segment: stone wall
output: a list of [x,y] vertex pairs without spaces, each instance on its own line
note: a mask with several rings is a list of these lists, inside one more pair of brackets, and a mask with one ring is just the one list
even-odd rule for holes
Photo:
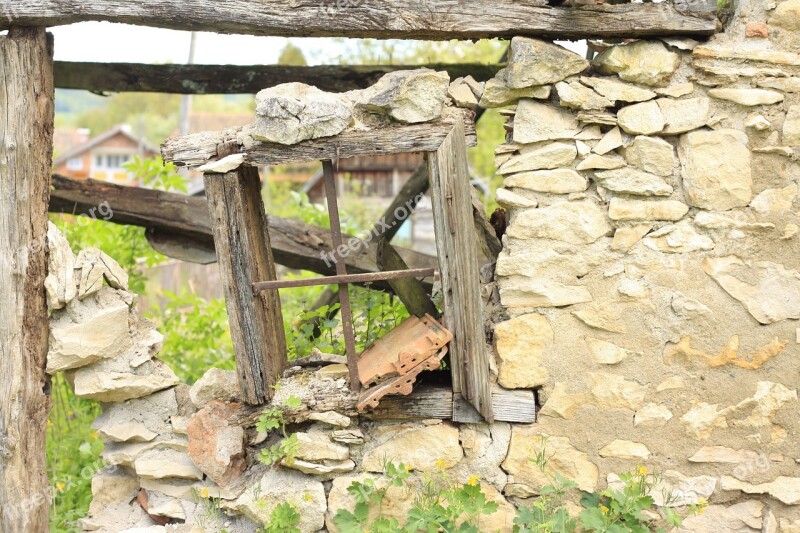
[[[553,457],[549,466],[591,491],[618,482],[617,474],[643,465],[664,475],[653,497],[663,505],[662,488],[674,494],[673,507],[709,500],[706,512],[685,521],[683,531],[800,532],[800,459],[797,386],[800,379],[800,207],[800,2],[794,0],[741,2],[725,31],[704,44],[682,39],[639,41],[605,48],[591,64],[570,51],[543,41],[514,38],[508,68],[483,86],[469,79],[452,82],[450,103],[464,107],[508,107],[509,137],[495,153],[504,184],[496,198],[510,213],[494,280],[483,292],[495,294],[487,309],[498,384],[507,388],[537,388],[541,409],[536,425],[456,424],[441,421],[377,422],[361,419],[347,405],[346,370],[337,365],[288,371],[273,403],[283,406],[292,395],[302,403],[286,413],[300,444],[295,463],[269,468],[255,460],[259,450],[279,438],[256,432],[255,412],[240,405],[235,374],[212,369],[190,389],[156,357],[162,339],[153,325],[140,318],[122,270],[106,255],[89,249],[74,257],[63,237],[51,226],[48,300],[52,310],[49,372],[66,371],[78,395],[104,402],[96,428],[106,442],[106,467],[94,478],[91,513],[81,524],[87,531],[254,531],[278,503],[288,501],[300,508],[302,531],[332,530],[331,513],[354,504],[346,489],[352,481],[381,472],[385,457],[413,466],[413,484],[434,473],[462,483],[477,475],[486,494],[501,505],[499,512],[486,518],[481,531],[511,531],[515,505],[528,503],[546,481],[529,460],[543,444]],[[391,488],[384,513],[401,518],[413,502],[414,492]]]

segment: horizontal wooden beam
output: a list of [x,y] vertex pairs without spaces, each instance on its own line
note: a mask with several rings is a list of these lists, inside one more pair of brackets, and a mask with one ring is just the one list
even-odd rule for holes
[[341,92],[366,88],[372,85],[388,72],[424,67],[449,72],[451,79],[470,75],[480,81],[491,79],[503,65],[465,64],[388,65],[340,66],[336,65],[308,66],[257,65],[249,66],[223,65],[188,65],[160,64],[55,62],[55,84],[57,88],[86,90],[94,92],[148,92],[182,94],[254,94],[263,89],[290,82],[301,82],[329,92]]
[[[148,237],[158,251],[179,259],[202,263],[210,263],[216,260],[211,224],[206,199],[149,189],[122,186],[94,180],[75,180],[54,174],[49,208],[50,212],[92,216],[119,224],[134,225],[148,228]],[[308,270],[327,276],[335,274],[335,265],[325,258],[332,248],[330,231],[297,221],[269,215],[269,227],[272,249],[276,262],[290,268]],[[355,273],[373,273],[379,271],[375,259],[377,252],[375,243],[369,241],[346,258],[348,271]],[[437,268],[437,258],[407,249],[397,248],[411,268]],[[376,288],[386,288],[387,284],[375,284]]]
[[473,147],[476,143],[474,115],[471,111],[453,108],[446,108],[441,118],[431,122],[412,124],[391,123],[378,128],[368,129],[350,129],[336,136],[306,141],[290,146],[258,141],[251,136],[252,125],[215,132],[205,132],[169,139],[160,146],[163,158],[180,166],[197,167],[219,158],[217,150],[220,145],[231,143],[239,144],[239,153],[245,154],[245,163],[252,166],[263,166],[311,161],[344,159],[359,156],[372,156],[396,153],[430,152],[437,150],[457,122],[463,120],[466,126],[467,144]]
[[222,3],[205,0],[141,0],[134,2],[99,0],[84,0],[78,3],[59,0],[1,0],[0,5],[0,31],[11,26],[53,26],[86,21],[106,21],[181,30],[288,37],[346,37],[450,40],[507,37],[522,35],[558,39],[606,38],[629,38],[674,35],[704,36],[716,32],[713,0],[676,0],[672,2],[570,7],[551,7],[543,0],[471,0],[467,2],[455,2],[451,0],[365,0],[343,2],[335,0],[316,0],[304,2],[288,2],[284,0],[228,0]]

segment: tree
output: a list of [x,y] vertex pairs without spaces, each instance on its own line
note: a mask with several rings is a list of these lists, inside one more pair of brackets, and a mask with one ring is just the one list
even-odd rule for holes
[[290,41],[289,41],[282,50],[278,59],[278,64],[286,66],[307,66],[307,61],[301,49]]

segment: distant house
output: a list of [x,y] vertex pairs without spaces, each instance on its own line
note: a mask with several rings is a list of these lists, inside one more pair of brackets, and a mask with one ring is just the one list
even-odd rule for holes
[[135,155],[142,157],[156,157],[159,153],[158,149],[144,140],[133,135],[129,126],[125,125],[119,125],[93,138],[84,141],[71,147],[61,154],[57,153],[53,165],[56,173],[74,179],[83,179],[90,178],[125,185],[140,185],[136,179],[123,165],[132,160]]

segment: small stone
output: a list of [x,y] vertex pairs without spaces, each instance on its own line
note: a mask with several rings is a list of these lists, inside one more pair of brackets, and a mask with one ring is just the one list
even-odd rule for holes
[[237,169],[245,162],[245,154],[232,154],[217,161],[213,161],[197,168],[197,172],[208,173],[223,174]]
[[502,184],[506,187],[514,187],[521,188],[538,192],[558,194],[566,194],[585,191],[588,186],[588,181],[574,170],[566,168],[532,171],[512,175],[505,178]]
[[678,98],[685,96],[694,92],[694,84],[691,82],[685,82],[662,89],[655,89],[655,91],[658,95],[665,96],[673,98]]
[[648,89],[644,89],[636,86],[625,83],[613,78],[585,77],[581,77],[580,80],[583,84],[593,88],[598,93],[612,101],[619,102],[633,103],[646,101],[656,97],[656,93]]
[[214,400],[209,403],[192,416],[187,429],[188,437],[188,453],[195,464],[218,486],[225,487],[242,475],[246,468],[246,458],[245,435],[243,427],[229,424],[229,418],[238,411],[240,404],[226,403]]
[[534,199],[528,198],[522,195],[504,188],[498,188],[496,191],[496,195],[495,199],[498,205],[507,209],[517,209],[534,208],[538,206],[538,202]]
[[216,368],[211,368],[192,386],[189,392],[190,399],[195,407],[199,408],[212,401],[217,400],[225,402],[234,402],[241,401],[241,394],[237,376],[235,371],[227,371]]
[[759,457],[759,453],[752,450],[736,450],[722,446],[704,446],[695,452],[688,460],[694,463],[720,463],[741,464],[751,462],[755,462]]
[[652,229],[652,225],[648,224],[641,224],[633,226],[618,228],[615,232],[611,246],[611,250],[624,253],[628,251],[636,244]]
[[459,78],[451,83],[448,90],[448,95],[453,101],[456,107],[465,108],[475,110],[478,108],[478,101],[471,87],[465,83],[463,79]]
[[800,92],[800,77],[767,77],[758,80],[756,84],[760,87],[775,89],[781,92],[788,93],[795,93]]
[[355,91],[348,94],[353,100],[357,108],[373,113],[386,115],[397,121],[405,123],[420,123],[430,121],[441,117],[450,83],[449,75],[445,72],[438,72],[425,68],[391,72],[385,75],[374,85],[361,91]]
[[751,154],[747,146],[747,138],[744,133],[734,130],[718,130],[714,131],[696,131],[681,137],[679,152],[683,173],[684,187],[689,204],[699,208],[721,211],[747,206],[752,198]]
[[597,145],[593,148],[593,152],[600,155],[604,155],[622,146],[623,142],[621,132],[619,127],[615,127],[606,133]]
[[505,388],[534,388],[546,384],[549,378],[549,374],[542,362],[546,350],[553,341],[553,331],[548,321],[544,316],[534,313],[517,317],[497,325],[494,330],[494,342],[495,350],[498,360],[498,383]]
[[590,88],[576,81],[569,82],[558,82],[555,86],[559,98],[560,106],[575,109],[602,109],[615,106],[613,101],[598,94]]
[[346,364],[341,363],[337,363],[324,366],[315,372],[315,376],[321,379],[328,380],[336,380],[349,377],[349,370]]
[[112,372],[98,371],[91,366],[79,368],[73,375],[73,386],[77,397],[93,399],[102,402],[120,402],[130,399],[143,397],[178,384],[180,380],[169,367],[160,361],[154,361],[152,371],[147,375],[141,375],[125,372]]
[[749,265],[736,256],[703,259],[702,268],[713,279],[729,294],[744,305],[753,317],[762,324],[769,324],[788,319],[800,320],[800,272],[786,269],[783,265],[767,261],[759,261]]
[[91,294],[98,292],[103,285],[104,278],[111,287],[122,290],[128,290],[128,274],[115,260],[97,248],[88,248],[80,252],[75,262],[75,269],[80,269],[80,280],[77,294],[78,298],[82,300]]
[[745,29],[745,38],[767,38],[769,37],[767,25],[762,22],[758,23],[747,23]]
[[645,221],[658,220],[675,221],[679,220],[688,213],[689,207],[681,202],[674,200],[633,200],[615,197],[610,200],[609,207],[609,216],[612,220],[627,221]]
[[594,405],[603,409],[629,409],[635,411],[643,404],[647,393],[647,388],[634,381],[630,381],[621,376],[602,372],[590,372],[587,377],[587,381],[590,387]]
[[567,420],[573,418],[581,406],[587,405],[591,405],[591,395],[585,392],[577,393],[568,393],[564,383],[557,382],[548,396],[544,405],[538,414],[545,417],[560,418]]
[[634,416],[634,426],[636,427],[640,426],[650,428],[659,428],[664,426],[673,416],[672,412],[666,407],[652,403],[649,403],[637,410]]
[[602,457],[608,457],[627,460],[648,460],[651,454],[647,446],[641,443],[623,440],[615,440],[599,450],[598,454]]
[[576,168],[580,171],[596,169],[603,170],[610,170],[622,168],[626,166],[625,160],[617,156],[603,156],[595,154],[588,155]]
[[650,86],[666,85],[673,74],[680,64],[680,57],[677,53],[670,51],[661,43],[652,41],[641,40],[628,44],[613,46],[599,54],[591,63],[600,72],[610,74],[617,73],[622,80]]
[[778,92],[764,89],[757,89],[749,88],[745,89],[727,88],[717,88],[708,91],[709,96],[719,99],[729,101],[745,106],[771,105],[783,101],[784,95]]
[[657,386],[656,391],[661,392],[667,390],[673,390],[685,388],[685,384],[683,378],[679,376],[673,376],[666,379]]
[[701,97],[699,98],[676,100],[668,98],[663,98],[656,100],[665,121],[665,126],[661,132],[661,135],[673,135],[683,133],[703,127],[707,124],[710,111],[710,99]]
[[540,40],[523,37],[514,37],[511,42],[506,78],[509,87],[519,89],[534,86],[551,84],[561,81],[586,69],[589,65],[588,61],[573,52],[555,44]]
[[529,99],[524,99],[519,102],[514,120],[513,140],[517,143],[526,144],[549,140],[566,139],[571,139],[581,131],[575,115],[569,111]]
[[305,140],[338,135],[352,123],[352,111],[349,105],[338,96],[301,83],[288,83],[260,91],[256,96],[257,110],[254,137],[259,140],[287,145],[296,144]]
[[575,142],[578,153],[581,157],[584,157],[591,153],[591,146],[584,141],[576,140]]
[[364,440],[364,435],[360,429],[345,429],[343,430],[338,430],[333,432],[331,437],[334,442],[339,442],[347,444],[363,444]]
[[102,415],[95,420],[92,426],[105,440],[112,442],[148,442],[152,441],[161,434],[169,434],[172,426],[165,421],[178,413],[178,406],[174,389],[168,389],[142,398],[127,401],[106,406]]
[[327,476],[351,472],[355,469],[355,462],[349,459],[340,461],[326,461],[322,464],[297,459],[293,459],[290,463],[285,460],[281,462],[282,466],[299,471],[306,474],[312,475]]
[[750,207],[758,213],[764,215],[777,214],[785,212],[791,209],[798,192],[798,185],[792,184],[780,189],[766,189],[755,197],[750,203]]
[[294,434],[298,442],[298,446],[295,454],[297,458],[312,462],[319,462],[328,460],[339,461],[345,460],[350,458],[348,447],[332,442],[329,436],[323,433],[299,432]]
[[708,251],[714,249],[715,245],[714,241],[709,237],[699,234],[688,221],[684,221],[678,224],[665,226],[653,233],[644,239],[644,243],[648,248],[666,253],[689,253],[699,251]]
[[166,449],[155,449],[144,452],[134,461],[134,465],[137,475],[144,478],[155,479],[174,478],[198,480],[203,480],[203,472],[198,469],[188,454],[180,451],[164,448]]
[[386,458],[390,458],[397,463],[403,463],[413,469],[425,472],[433,472],[454,467],[463,458],[463,451],[459,443],[459,434],[458,429],[448,423],[440,423],[434,425],[404,428],[391,435],[386,441],[366,451],[362,461],[361,467],[364,471],[373,472],[383,472]]
[[519,213],[508,228],[507,235],[514,238],[530,239],[537,238],[555,240],[572,244],[590,244],[611,231],[611,227],[608,225],[604,211],[590,201],[581,202],[563,202],[544,208],[526,210]]
[[778,4],[769,20],[769,24],[775,26],[788,30],[795,31],[800,30],[800,0],[784,0]]
[[790,146],[800,146],[800,105],[794,105],[790,106],[783,124],[783,144]]
[[487,81],[485,88],[479,103],[480,107],[485,108],[497,108],[515,104],[522,99],[545,99],[549,98],[551,90],[551,86],[547,85],[530,87],[519,89],[512,89],[506,85],[505,76],[506,69],[502,69],[495,77]]
[[580,133],[575,136],[575,139],[578,140],[585,141],[598,140],[602,139],[603,135],[598,125],[590,125],[583,128]]
[[622,279],[617,286],[617,292],[621,295],[623,300],[638,300],[645,299],[650,297],[650,291],[642,280]]
[[587,325],[593,328],[614,333],[626,333],[625,325],[615,310],[606,303],[594,303],[584,307],[579,310],[571,312],[574,316]]
[[333,411],[328,411],[326,412],[313,412],[309,414],[307,418],[308,420],[321,422],[332,426],[343,427],[348,427],[351,423],[351,418]]
[[587,336],[586,340],[590,355],[593,361],[598,364],[613,365],[620,363],[632,355],[643,355],[640,353],[635,353],[620,347],[612,343]]
[[795,477],[779,476],[769,483],[753,484],[738,480],[730,476],[722,476],[720,484],[720,489],[729,491],[738,490],[748,494],[766,494],[778,500],[787,505],[795,505],[800,503],[800,477]]
[[627,167],[614,170],[599,171],[595,173],[595,178],[599,185],[608,190],[620,193],[643,196],[667,196],[671,195],[673,191],[673,187],[666,182],[663,178],[634,168]]
[[53,223],[48,221],[47,238],[48,260],[48,273],[45,280],[48,308],[52,310],[60,309],[73,300],[77,295],[76,281],[74,276],[75,266],[75,258],[71,250],[69,242]]
[[769,129],[771,123],[762,115],[754,113],[745,118],[744,123],[745,127],[756,129],[758,131],[763,131]]
[[619,127],[627,133],[637,135],[647,135],[660,132],[664,129],[665,123],[665,119],[657,102],[653,101],[649,101],[628,106],[621,109],[617,112],[618,123]]
[[[704,533],[713,531],[737,533],[768,533],[762,530],[763,525],[762,514],[764,505],[761,501],[749,500],[729,506],[719,505],[712,505],[705,508],[703,512],[687,517],[683,522],[679,530],[680,533]],[[782,531],[781,533],[791,533]]]
[[643,136],[637,136],[630,145],[623,150],[623,154],[627,163],[643,171],[660,176],[671,176],[676,162],[673,146],[669,143],[660,138]]
[[577,150],[574,142],[554,142],[525,146],[519,155],[515,155],[498,169],[498,174],[505,175],[543,169],[555,169],[570,165],[577,156]]
[[501,280],[499,291],[502,305],[512,308],[563,307],[579,303],[592,301],[592,294],[583,286],[568,285],[548,280],[541,280],[514,276],[516,277]]
[[784,233],[781,237],[782,240],[787,240],[791,239],[800,233],[800,227],[796,224],[787,224],[784,229]]

